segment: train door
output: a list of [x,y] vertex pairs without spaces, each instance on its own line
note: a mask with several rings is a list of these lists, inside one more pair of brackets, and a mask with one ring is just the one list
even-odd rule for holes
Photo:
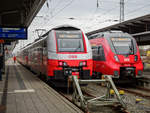
[[104,49],[102,45],[100,45],[96,47],[95,48],[93,52],[94,57],[93,58],[95,67],[94,67],[96,72],[98,72],[102,73],[106,70],[104,64],[106,60],[104,52]]
[[101,73],[103,73],[107,71],[105,65],[106,57],[105,59],[104,48],[102,45],[99,45],[98,50],[98,62],[100,63],[96,64],[99,66],[97,66]]
[[96,66],[97,62],[97,59],[98,55],[97,57],[98,53],[97,55],[98,47],[96,46],[92,46],[92,50],[93,58],[93,71],[96,72],[97,70],[97,64]]

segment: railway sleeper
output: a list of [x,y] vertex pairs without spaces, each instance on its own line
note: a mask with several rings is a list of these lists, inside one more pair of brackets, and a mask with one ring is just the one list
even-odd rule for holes
[[[112,106],[116,105],[121,106],[120,109],[124,109],[124,110],[126,109],[126,105],[122,99],[122,98],[117,89],[111,77],[106,75],[105,75],[104,79],[87,80],[82,80],[77,78],[77,76],[72,76],[73,86],[73,93],[72,98],[73,102],[83,109],[85,110],[89,109],[87,108],[92,105],[93,106]],[[81,89],[80,85],[84,83],[87,83],[85,84],[92,83],[106,83],[107,89],[106,94],[103,95],[99,97],[89,96],[84,95],[84,93]],[[111,88],[114,92],[114,96],[113,97],[110,93]]]

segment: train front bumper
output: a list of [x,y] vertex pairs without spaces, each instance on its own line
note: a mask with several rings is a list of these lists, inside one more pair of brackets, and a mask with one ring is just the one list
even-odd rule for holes
[[54,70],[54,74],[53,78],[55,79],[59,79],[64,80],[68,78],[68,76],[74,75],[79,77],[77,78],[84,79],[90,79],[90,70],[86,70],[74,69],[70,68],[66,68],[62,70]]

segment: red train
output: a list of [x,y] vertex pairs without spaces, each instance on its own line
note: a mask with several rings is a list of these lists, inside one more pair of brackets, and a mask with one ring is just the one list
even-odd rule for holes
[[107,31],[109,32],[105,32],[92,35],[88,37],[92,46],[93,56],[93,69],[94,75],[95,77],[99,77],[103,74],[108,75],[112,75],[113,78],[128,78],[132,77],[133,78],[137,78],[142,77],[143,67],[143,65],[140,56],[139,50],[135,40],[132,36],[126,33],[120,32],[122,31],[118,31],[112,32],[114,31]]
[[92,75],[92,68],[93,64],[92,57],[92,52],[91,47],[87,38],[85,34],[78,28],[72,26],[64,25],[52,29],[41,37],[33,43],[28,45],[22,49],[18,56],[18,61],[27,67],[34,72],[41,75],[52,82],[54,81],[56,85],[58,80],[58,84],[62,86],[62,84],[60,84],[60,81],[66,81],[69,75],[75,75],[82,79],[87,79],[91,77]]

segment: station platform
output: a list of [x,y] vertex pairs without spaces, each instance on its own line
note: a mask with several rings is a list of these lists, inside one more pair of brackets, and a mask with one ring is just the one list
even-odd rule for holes
[[32,73],[18,63],[14,63],[12,59],[9,59],[6,63],[5,70],[5,74],[3,74],[3,79],[4,80],[0,81],[0,113],[82,113],[82,111],[77,107],[67,100],[62,96],[45,83],[42,81]]

